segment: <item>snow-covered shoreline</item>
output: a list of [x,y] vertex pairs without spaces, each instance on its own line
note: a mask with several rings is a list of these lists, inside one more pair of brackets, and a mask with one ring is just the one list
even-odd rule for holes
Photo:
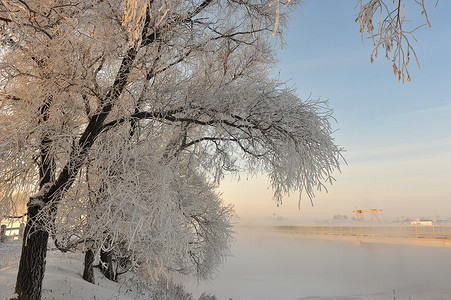
[[[181,286],[177,285],[169,284],[162,288],[150,285],[137,275],[131,272],[121,275],[117,283],[106,279],[97,268],[94,269],[95,275],[95,284],[88,283],[82,279],[83,266],[83,254],[79,253],[62,253],[57,250],[49,250],[47,256],[47,262],[42,293],[42,299],[51,300],[89,300],[93,299],[102,300],[191,300],[193,299],[189,293],[185,292]],[[17,272],[22,242],[18,240],[11,240],[0,244],[0,299],[8,299],[13,296],[14,288]]]

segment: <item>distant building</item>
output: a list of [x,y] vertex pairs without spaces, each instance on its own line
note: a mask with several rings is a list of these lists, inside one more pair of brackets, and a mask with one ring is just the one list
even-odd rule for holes
[[421,219],[417,219],[413,221],[412,220],[411,225],[433,225],[433,221],[431,220]]
[[346,220],[347,222],[348,218],[346,215],[342,215],[338,214],[333,216],[333,220],[339,220],[343,221],[341,220]]

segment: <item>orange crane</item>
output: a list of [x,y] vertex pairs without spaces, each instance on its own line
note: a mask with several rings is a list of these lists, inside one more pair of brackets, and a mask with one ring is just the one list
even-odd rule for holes
[[364,212],[370,212],[371,214],[371,220],[373,221],[374,219],[379,220],[378,216],[378,212],[383,211],[380,209],[369,209],[367,210],[354,210],[353,212],[357,214],[357,220],[364,222]]

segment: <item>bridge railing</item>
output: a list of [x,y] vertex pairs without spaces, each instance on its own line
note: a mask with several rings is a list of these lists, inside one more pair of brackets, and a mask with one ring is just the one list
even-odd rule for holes
[[2,242],[6,241],[10,239],[19,239],[24,236],[23,235],[24,229],[25,227],[26,217],[27,216],[24,215],[20,216],[6,216],[1,220],[0,225],[1,223],[0,230],[0,242]]
[[280,230],[293,232],[305,235],[328,235],[351,236],[362,236],[385,237],[408,238],[423,238],[446,239],[451,239],[451,225],[404,225],[400,226],[388,225],[313,225],[309,226],[274,226],[275,229]]

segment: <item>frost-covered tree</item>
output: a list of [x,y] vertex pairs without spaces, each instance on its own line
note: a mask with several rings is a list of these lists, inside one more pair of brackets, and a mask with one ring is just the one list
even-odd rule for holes
[[[299,99],[294,90],[269,75],[274,62],[274,51],[282,44],[289,11],[297,6],[297,1],[251,0],[5,0],[0,3],[1,38],[0,86],[0,197],[2,214],[13,209],[15,203],[28,199],[28,218],[16,287],[20,299],[40,299],[47,244],[50,234],[60,249],[82,249],[96,254],[109,253],[155,279],[172,271],[191,273],[207,278],[228,253],[231,238],[230,219],[233,213],[231,207],[222,204],[215,187],[225,173],[245,170],[252,174],[263,172],[268,174],[275,199],[280,202],[284,194],[298,190],[312,197],[315,190],[332,180],[332,172],[339,167],[340,150],[333,141],[330,124],[331,112],[323,102]],[[360,9],[356,19],[373,40],[376,51],[380,46],[392,60],[396,77],[410,79],[406,66],[414,53],[409,40],[414,29],[405,29],[405,11],[402,1],[358,1]],[[419,5],[429,24],[423,1],[415,1]]]

